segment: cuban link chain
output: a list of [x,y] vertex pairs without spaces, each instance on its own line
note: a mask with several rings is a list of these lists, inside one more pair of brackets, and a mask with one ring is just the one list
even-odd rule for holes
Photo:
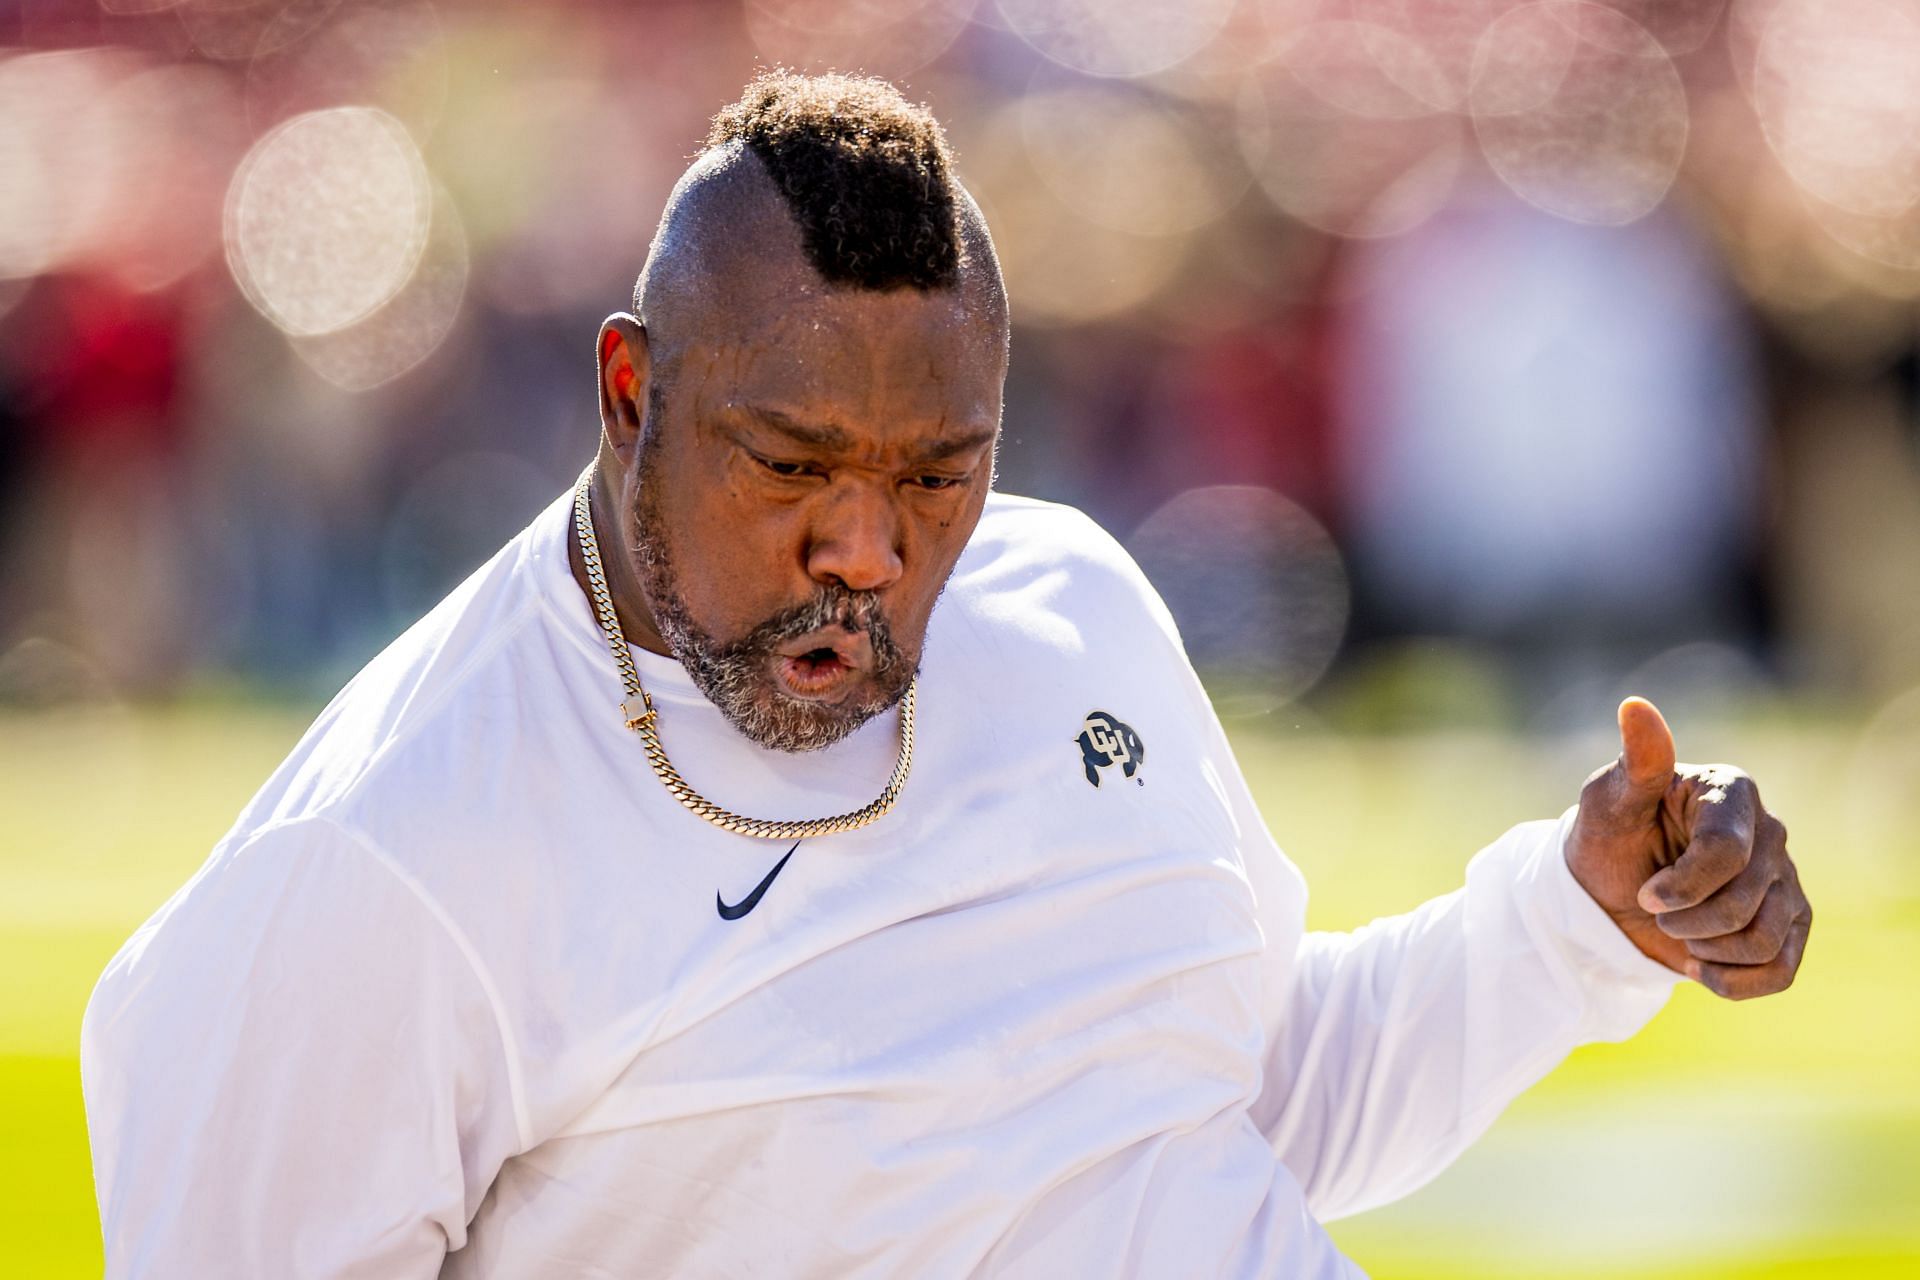
[[900,747],[892,773],[881,794],[862,808],[831,817],[800,820],[757,819],[736,814],[708,800],[687,783],[667,756],[658,734],[656,709],[642,684],[614,608],[601,560],[590,509],[589,494],[593,468],[590,464],[575,487],[574,514],[596,615],[628,696],[619,706],[625,724],[640,735],[647,758],[656,776],[682,806],[710,823],[737,834],[772,840],[796,840],[841,833],[868,825],[890,811],[907,779],[913,754],[917,676],[910,683],[900,703],[899,725]]

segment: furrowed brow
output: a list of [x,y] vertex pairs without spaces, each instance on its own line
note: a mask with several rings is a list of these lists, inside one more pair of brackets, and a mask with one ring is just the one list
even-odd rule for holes
[[[775,408],[737,403],[734,407],[767,428],[801,446],[828,451],[850,451],[855,443],[851,434],[837,425],[803,421]],[[937,464],[989,446],[998,434],[995,428],[983,427],[957,436],[928,442],[915,448],[913,456],[917,464]]]
[[916,450],[915,456],[921,463],[938,463],[978,450],[991,444],[996,434],[995,430],[989,428],[947,439],[928,443]]
[[743,404],[740,409],[767,427],[803,446],[828,450],[848,450],[853,444],[851,436],[841,428],[830,424],[819,424],[803,422],[777,410]]

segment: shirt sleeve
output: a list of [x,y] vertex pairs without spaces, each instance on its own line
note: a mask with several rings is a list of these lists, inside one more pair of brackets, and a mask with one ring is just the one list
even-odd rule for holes
[[[1463,888],[1349,932],[1305,932],[1268,1001],[1265,1081],[1253,1115],[1281,1159],[1301,1182],[1313,1215],[1325,1222],[1389,1203],[1430,1181],[1486,1130],[1511,1101],[1585,1042],[1626,1040],[1662,1008],[1681,975],[1641,953],[1573,877],[1563,856],[1574,810],[1560,818],[1519,824],[1470,859]],[[1261,841],[1250,857],[1280,858],[1260,826]]]
[[457,1248],[500,1164],[521,1145],[510,1052],[484,975],[453,925],[396,863],[357,836],[322,818],[274,826],[220,852],[121,949],[96,987],[82,1026],[82,1074],[109,1277],[408,1277],[437,1275],[445,1252]]
[[1262,1085],[1250,1114],[1304,1192],[1308,1213],[1321,1223],[1390,1203],[1432,1180],[1489,1127],[1510,1102],[1584,1042],[1625,1040],[1658,1013],[1683,975],[1642,954],[1576,880],[1564,860],[1564,845],[1577,805],[1554,819],[1519,824],[1469,860],[1465,886],[1401,915],[1385,917],[1350,932],[1303,932],[1307,888],[1300,873],[1273,842],[1169,611],[1135,564],[1121,555],[1121,571],[1134,585],[1150,623],[1165,639],[1168,677],[1180,683],[1192,713],[1204,724],[1211,772],[1234,821],[1237,847],[1269,948],[1261,1008],[1266,1041]]

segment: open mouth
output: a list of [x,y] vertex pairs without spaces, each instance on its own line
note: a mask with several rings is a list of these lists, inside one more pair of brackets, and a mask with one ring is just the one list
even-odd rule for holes
[[871,648],[865,635],[836,629],[803,637],[775,654],[774,663],[778,677],[788,692],[799,697],[813,699],[830,697],[852,683],[860,672],[871,667]]

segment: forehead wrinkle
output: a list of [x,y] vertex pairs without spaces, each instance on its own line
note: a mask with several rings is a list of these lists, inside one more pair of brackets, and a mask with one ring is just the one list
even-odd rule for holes
[[946,461],[963,454],[988,447],[994,443],[998,435],[998,429],[975,430],[957,437],[953,437],[925,444],[915,454],[915,460],[924,463],[929,463]]
[[879,300],[852,297],[815,299],[816,305],[798,304],[773,315],[747,319],[723,345],[734,379],[719,407],[766,411],[792,423],[838,427],[907,408],[916,421],[978,419],[971,406],[950,403],[953,394],[965,395],[971,386],[967,375],[984,364],[970,332],[955,323],[953,314],[923,311],[917,303],[902,312]]
[[[862,446],[855,434],[836,423],[807,421],[776,408],[730,399],[722,405],[725,410],[748,417],[804,446],[846,453],[858,452]],[[903,452],[910,461],[923,463],[940,462],[993,444],[998,436],[998,427],[975,427],[954,435],[937,434],[933,439],[915,439],[893,442],[873,441],[882,451],[891,446]],[[947,419],[943,415],[940,426],[945,427]]]
[[854,437],[839,425],[831,423],[811,423],[796,418],[777,409],[738,401],[731,401],[726,404],[728,409],[744,413],[759,420],[774,430],[800,443],[816,447],[847,450],[854,447]]

